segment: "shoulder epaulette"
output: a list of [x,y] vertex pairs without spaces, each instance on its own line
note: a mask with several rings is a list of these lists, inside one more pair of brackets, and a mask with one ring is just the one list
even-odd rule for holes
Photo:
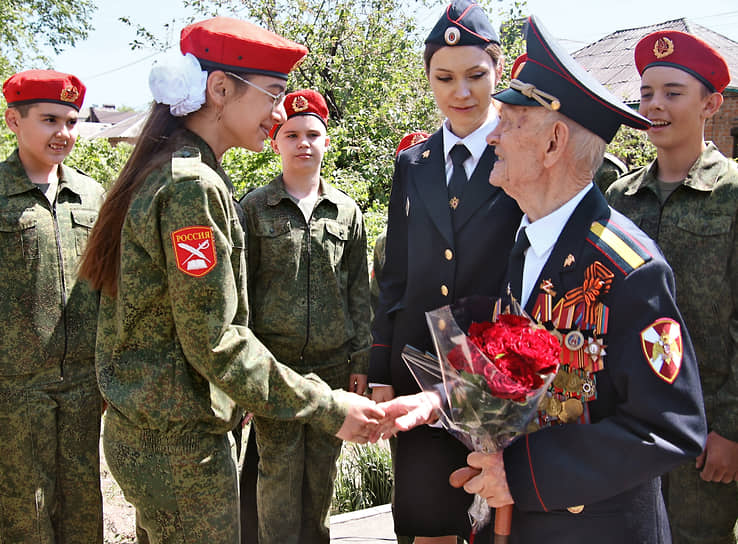
[[652,254],[634,238],[612,221],[596,221],[591,224],[587,241],[595,247],[617,268],[626,276],[653,258]]
[[190,179],[194,179],[200,177],[200,173],[201,157],[198,148],[186,146],[179,149],[172,154],[172,180],[179,181]]

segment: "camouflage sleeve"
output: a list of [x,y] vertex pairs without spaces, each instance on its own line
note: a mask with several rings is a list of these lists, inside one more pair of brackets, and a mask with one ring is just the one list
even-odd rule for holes
[[354,336],[351,342],[351,372],[357,374],[367,374],[369,353],[371,343],[370,326],[370,293],[368,276],[366,231],[365,231],[363,217],[359,208],[356,206],[351,238],[349,242],[347,259],[348,269],[348,296],[349,310],[354,328]]
[[[335,434],[347,415],[347,405],[343,393],[331,391],[327,385],[318,379],[305,378],[278,362],[246,326],[237,323],[246,310],[242,275],[235,272],[244,269],[243,232],[227,191],[218,189],[215,182],[194,177],[171,184],[168,194],[162,195],[159,216],[161,242],[165,254],[169,292],[177,335],[187,361],[202,375],[240,405],[257,414],[278,419],[308,421],[330,434]],[[212,268],[198,277],[182,272],[171,233],[192,226],[211,228],[214,253]]]
[[261,258],[260,251],[261,248],[259,242],[258,237],[254,236],[255,229],[254,222],[254,214],[249,212],[249,207],[244,197],[240,203],[244,213],[244,220],[243,224],[245,232],[245,241],[246,249],[245,253],[246,265],[247,279],[248,301],[255,301],[252,289],[255,284],[253,280],[256,273],[256,269]]
[[738,217],[734,220],[733,237],[733,248],[731,254],[728,273],[731,284],[732,308],[728,330],[731,346],[731,359],[729,363],[727,380],[723,386],[718,390],[716,395],[711,430],[732,441],[738,442],[738,239],[735,240]]

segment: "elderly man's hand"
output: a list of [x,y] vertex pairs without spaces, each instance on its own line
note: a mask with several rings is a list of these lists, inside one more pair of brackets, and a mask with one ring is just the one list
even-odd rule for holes
[[477,494],[485,498],[489,506],[497,508],[514,503],[507,483],[502,450],[494,453],[473,452],[468,455],[467,462],[469,466],[459,469],[452,473],[449,479],[450,484],[455,487],[463,486],[464,490],[471,494]]
[[381,403],[377,406],[384,411],[385,417],[380,426],[379,433],[384,439],[401,431],[407,431],[419,425],[431,423],[437,420],[436,410],[440,408],[440,396],[436,393],[421,392],[417,394],[397,397],[389,401]]

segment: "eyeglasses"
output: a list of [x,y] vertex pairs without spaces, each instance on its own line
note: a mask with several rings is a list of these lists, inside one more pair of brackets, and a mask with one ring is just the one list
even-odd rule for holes
[[284,90],[277,94],[276,95],[265,89],[235,74],[231,72],[224,72],[228,75],[258,90],[267,95],[273,99],[272,109],[274,110],[280,106],[284,100],[285,96],[285,92]]

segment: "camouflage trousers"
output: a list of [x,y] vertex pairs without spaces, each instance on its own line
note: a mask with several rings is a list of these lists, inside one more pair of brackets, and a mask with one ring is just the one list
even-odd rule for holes
[[99,463],[99,446],[101,402],[92,363],[83,369],[65,368],[65,379],[60,381],[58,370],[47,374],[0,379],[0,543],[84,544],[102,543],[103,537]]
[[233,453],[227,436],[204,433],[173,434],[143,429],[132,425],[110,407],[105,416],[103,427],[103,448],[111,472],[123,491],[125,497],[136,509],[137,530],[151,544],[240,544],[240,534],[237,474]]
[[[339,439],[307,424],[291,421],[276,420],[255,416],[253,422],[259,454],[257,490],[258,534],[259,544],[326,544],[330,543],[329,528],[329,514],[337,468],[336,463],[342,443]],[[346,388],[349,376],[348,365],[341,365],[319,372],[320,377],[333,388]]]
[[692,462],[679,467],[663,477],[667,506],[671,527],[673,544],[738,544],[738,485],[734,482],[729,484],[706,482],[701,479],[698,471]]

